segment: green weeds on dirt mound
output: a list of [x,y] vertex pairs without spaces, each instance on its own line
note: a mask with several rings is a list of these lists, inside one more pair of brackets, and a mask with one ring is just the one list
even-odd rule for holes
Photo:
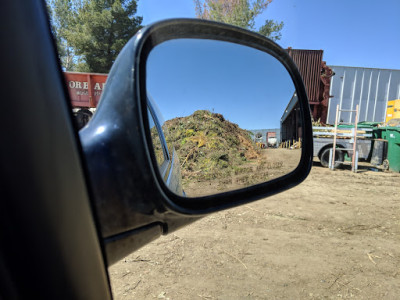
[[198,110],[189,116],[172,119],[166,122],[164,126],[168,128],[167,142],[173,145],[178,154],[180,160],[183,178],[187,181],[194,180],[207,180],[240,174],[244,170],[243,165],[255,161],[260,157],[260,153],[251,139],[248,131],[242,129],[236,124],[230,122],[223,117],[223,115],[205,110]]

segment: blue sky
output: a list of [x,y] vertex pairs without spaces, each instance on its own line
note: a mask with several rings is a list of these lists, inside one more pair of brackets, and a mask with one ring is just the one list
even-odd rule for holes
[[221,113],[229,120],[246,129],[275,128],[280,127],[280,119],[295,91],[294,85],[288,73],[281,63],[268,54],[255,49],[240,45],[218,41],[186,39],[180,39],[162,43],[153,49],[147,61],[147,90],[156,103],[163,116],[167,120],[192,114],[196,110],[208,110],[212,112]]
[[[256,18],[256,28],[260,27],[266,19],[271,19],[284,22],[284,27],[282,31],[282,38],[278,43],[284,48],[324,50],[324,59],[328,65],[367,67],[377,68],[400,69],[400,0],[362,0],[274,0],[265,12]],[[222,114],[231,121],[246,129],[274,128],[279,127],[277,123],[290,98],[283,93],[274,97],[282,99],[277,106],[272,95],[264,96],[260,90],[258,95],[250,97],[239,97],[240,93],[244,94],[252,89],[242,82],[242,91],[238,90],[236,85],[231,89],[220,79],[217,84],[225,85],[225,89],[217,89],[208,84],[208,94],[219,92],[221,96],[217,100],[204,101],[205,95],[194,93],[190,95],[191,101],[187,101],[188,95],[181,89],[167,88],[180,85],[170,76],[169,81],[161,81],[163,70],[168,70],[168,63],[153,73],[153,83],[157,83],[151,89],[152,96],[158,104],[165,119],[192,113],[196,109],[209,109]],[[195,14],[193,0],[138,0],[138,15],[142,15],[144,25],[163,19],[183,17],[194,18]],[[189,90],[194,88],[189,81],[193,74],[181,78],[180,84],[186,86]],[[216,70],[217,78],[224,78],[229,78],[229,71],[225,75]],[[288,82],[282,74],[282,86]],[[249,107],[248,111],[243,111],[243,107]],[[274,110],[269,109],[273,103]],[[232,102],[234,95],[237,99]]]
[[[263,24],[266,18],[284,22],[284,27],[282,33],[282,38],[278,43],[285,48],[324,50],[324,58],[328,65],[337,65],[380,68],[400,69],[400,0],[395,0],[274,0],[263,14],[257,17],[256,22],[257,28]],[[144,16],[143,23],[147,24],[163,19],[181,17],[195,17],[194,5],[192,0],[138,0],[138,15]]]

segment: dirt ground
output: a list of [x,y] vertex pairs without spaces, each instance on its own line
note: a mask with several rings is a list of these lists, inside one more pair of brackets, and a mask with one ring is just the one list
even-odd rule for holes
[[332,171],[321,167],[316,161],[310,175],[302,184],[284,193],[243,206],[211,215],[170,235],[161,238],[137,251],[109,268],[114,298],[119,299],[336,299],[340,298],[369,299],[400,299],[400,174],[379,172],[363,169],[355,174],[348,169]]
[[246,187],[257,184],[277,178],[289,173],[297,167],[301,157],[301,149],[290,150],[281,148],[260,149],[260,156],[258,160],[251,161],[237,169],[231,176],[226,176],[212,180],[205,180],[199,181],[193,180],[189,182],[184,181],[183,187],[188,197],[196,197],[214,194],[233,190]]

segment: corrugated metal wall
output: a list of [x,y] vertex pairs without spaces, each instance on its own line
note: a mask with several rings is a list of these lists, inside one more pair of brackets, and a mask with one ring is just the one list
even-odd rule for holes
[[310,104],[317,104],[321,101],[320,97],[321,67],[322,58],[323,54],[323,50],[309,50],[295,49],[287,48],[288,53],[296,64],[302,77],[306,89]]
[[[335,124],[336,107],[339,103],[341,109],[355,109],[357,104],[359,104],[360,113],[359,116],[359,121],[377,122],[383,122],[385,119],[387,103],[388,100],[400,99],[400,70],[381,69],[377,69],[357,67],[330,66],[335,73],[331,80],[330,93],[332,97],[329,102],[327,121],[328,124]],[[350,123],[354,122],[354,113],[342,112],[340,116],[341,122]]]

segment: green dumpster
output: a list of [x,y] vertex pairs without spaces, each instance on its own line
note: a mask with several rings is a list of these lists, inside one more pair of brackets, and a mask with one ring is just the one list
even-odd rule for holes
[[384,133],[386,129],[386,127],[375,127],[373,130],[373,138],[376,139],[383,139],[384,137],[383,131]]
[[389,169],[395,172],[400,172],[400,127],[384,127],[382,131],[382,138],[388,141],[387,159],[389,163]]

